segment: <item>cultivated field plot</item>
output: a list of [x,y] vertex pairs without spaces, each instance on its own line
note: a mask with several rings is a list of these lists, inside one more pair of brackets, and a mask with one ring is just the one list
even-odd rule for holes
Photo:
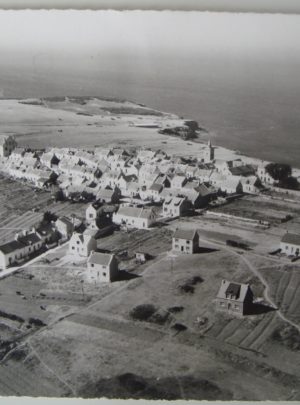
[[107,250],[118,253],[125,250],[128,251],[129,256],[137,252],[142,251],[155,256],[171,249],[171,245],[172,231],[166,227],[154,228],[150,230],[129,230],[128,232],[124,231],[116,231],[113,235],[102,238],[98,240],[98,248]]
[[[278,344],[272,337],[273,332],[282,324],[274,311],[259,314],[240,319],[215,313],[213,302],[222,278],[252,283],[256,297],[262,297],[263,288],[239,255],[207,246],[199,254],[174,257],[171,253],[163,255],[144,269],[139,277],[126,283],[116,283],[116,287],[107,294],[73,314],[69,314],[63,319],[30,338],[31,349],[38,353],[40,359],[80,396],[104,395],[125,397],[149,396],[156,392],[158,398],[174,399],[178,398],[241,399],[245,398],[258,399],[300,399],[296,388],[299,384],[299,372],[295,372],[293,377],[288,374],[287,364],[280,365],[275,352],[268,354],[270,349]],[[132,310],[140,305],[153,305],[155,313],[142,321],[131,317]],[[196,387],[194,392],[186,384],[191,377]],[[288,357],[300,355],[287,349]],[[176,324],[183,325],[187,330],[177,330]],[[177,392],[174,388],[175,381],[182,389]]]
[[53,212],[58,216],[69,216],[73,214],[80,218],[84,218],[85,214],[86,204],[81,203],[71,204],[68,202],[54,202],[49,192],[38,190],[34,190],[32,186],[0,176],[0,244],[4,243],[13,239],[16,232],[23,230],[27,230],[38,223],[42,218],[44,212],[49,211]]
[[261,254],[267,255],[270,252],[278,249],[282,236],[286,231],[279,227],[273,227],[266,229],[257,228],[257,227],[243,221],[229,219],[217,218],[206,214],[190,218],[186,217],[183,217],[170,223],[169,227],[173,229],[180,227],[190,229],[198,229],[200,233],[200,240],[216,241],[224,245],[227,240],[233,240],[241,242],[249,246],[250,249],[253,249]]
[[247,196],[236,200],[227,205],[220,207],[214,209],[214,211],[237,216],[258,220],[267,221],[273,224],[280,224],[282,219],[283,219],[288,215],[295,216],[300,214],[300,208],[297,202],[293,203],[289,202],[271,199],[267,199],[261,196]]

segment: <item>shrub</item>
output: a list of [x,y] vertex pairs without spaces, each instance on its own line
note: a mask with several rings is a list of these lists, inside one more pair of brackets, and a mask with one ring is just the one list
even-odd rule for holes
[[168,311],[172,313],[178,313],[183,311],[184,309],[184,307],[182,306],[174,306],[169,308],[168,307]]
[[144,321],[146,321],[155,313],[157,309],[151,304],[143,304],[137,306],[130,311],[130,317],[135,320]]
[[176,323],[172,326],[172,330],[173,329],[178,332],[184,331],[187,330],[187,327],[184,325],[180,323]]
[[29,318],[29,324],[31,324],[35,326],[40,327],[46,326],[46,324],[41,320],[37,318]]
[[266,170],[269,175],[275,180],[281,181],[291,176],[291,167],[287,164],[274,163],[270,163],[266,166]]

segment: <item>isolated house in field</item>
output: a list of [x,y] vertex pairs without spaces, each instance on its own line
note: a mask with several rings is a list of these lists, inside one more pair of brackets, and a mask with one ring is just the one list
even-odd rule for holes
[[70,238],[74,231],[74,225],[72,221],[66,217],[61,217],[57,219],[55,223],[55,226],[57,230],[61,236],[63,240],[66,240]]
[[174,197],[170,196],[165,199],[163,206],[163,216],[166,217],[178,217],[183,215],[186,214],[191,207],[191,203],[188,201],[186,197]]
[[218,311],[222,311],[232,315],[244,315],[248,313],[253,303],[253,293],[249,285],[240,283],[231,282],[226,280],[222,280],[220,288],[215,301],[216,303],[216,308]]
[[69,245],[69,253],[78,257],[88,257],[90,254],[92,250],[96,250],[97,246],[97,243],[94,237],[90,235],[85,234],[81,234],[74,232],[70,240]]
[[300,251],[300,235],[291,233],[287,233],[282,237],[280,245],[281,251],[287,255],[293,255],[298,256]]
[[172,240],[172,250],[176,251],[176,252],[192,254],[197,252],[199,248],[199,235],[197,230],[189,229],[191,230],[181,229],[177,229],[174,233]]
[[118,262],[113,254],[106,254],[92,251],[88,259],[87,264],[87,278],[89,281],[100,282],[111,282],[117,279],[119,271],[118,266]]
[[0,157],[6,157],[10,156],[10,155],[15,148],[16,148],[17,144],[14,137],[10,135],[0,135]]
[[119,210],[113,214],[113,222],[119,225],[125,225],[129,227],[141,229],[146,229],[152,226],[156,221],[157,215],[153,208],[138,207],[124,206],[120,206]]

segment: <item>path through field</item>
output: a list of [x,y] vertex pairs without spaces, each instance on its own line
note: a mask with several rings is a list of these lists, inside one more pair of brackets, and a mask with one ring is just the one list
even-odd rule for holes
[[276,314],[285,322],[286,322],[298,330],[300,334],[300,325],[292,321],[285,316],[277,306],[273,300],[270,295],[270,286],[262,275],[259,271],[244,255],[237,252],[232,248],[229,247],[215,241],[211,241],[208,239],[202,239],[205,243],[211,244],[229,252],[234,255],[239,257],[246,264],[249,269],[261,282],[264,286],[264,298],[272,307],[276,309]]

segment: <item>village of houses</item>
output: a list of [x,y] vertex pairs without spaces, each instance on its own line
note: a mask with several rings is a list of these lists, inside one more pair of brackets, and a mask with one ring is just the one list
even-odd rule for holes
[[[258,195],[274,185],[275,181],[265,169],[266,163],[259,166],[244,163],[242,158],[231,161],[215,159],[214,148],[210,141],[203,149],[203,154],[197,159],[190,159],[179,156],[168,156],[165,151],[148,149],[128,150],[121,148],[96,148],[92,151],[66,148],[51,148],[47,150],[28,150],[18,147],[14,137],[2,135],[0,139],[0,169],[2,174],[15,180],[28,183],[35,189],[48,189],[62,200],[81,201],[86,202],[85,219],[74,217],[70,204],[70,215],[57,218],[47,225],[17,232],[14,239],[0,246],[0,268],[8,273],[10,268],[14,270],[33,258],[64,243],[68,244],[67,254],[75,260],[84,260],[86,264],[86,280],[99,283],[118,280],[119,271],[118,262],[114,254],[104,253],[97,249],[97,240],[107,233],[119,229],[127,232],[131,229],[145,229],[150,232],[158,226],[166,225],[179,218],[184,217],[192,218],[218,205],[230,204],[230,201],[248,195]],[[230,280],[220,280],[217,309],[244,314],[248,304],[253,298],[250,286]],[[178,254],[193,254],[198,252],[201,244],[201,229],[175,227],[169,249]],[[299,257],[300,235],[288,232],[278,242],[276,253],[295,259]],[[147,252],[137,250],[136,255],[137,260],[146,261]],[[258,226],[268,226],[268,221],[252,220]]]

